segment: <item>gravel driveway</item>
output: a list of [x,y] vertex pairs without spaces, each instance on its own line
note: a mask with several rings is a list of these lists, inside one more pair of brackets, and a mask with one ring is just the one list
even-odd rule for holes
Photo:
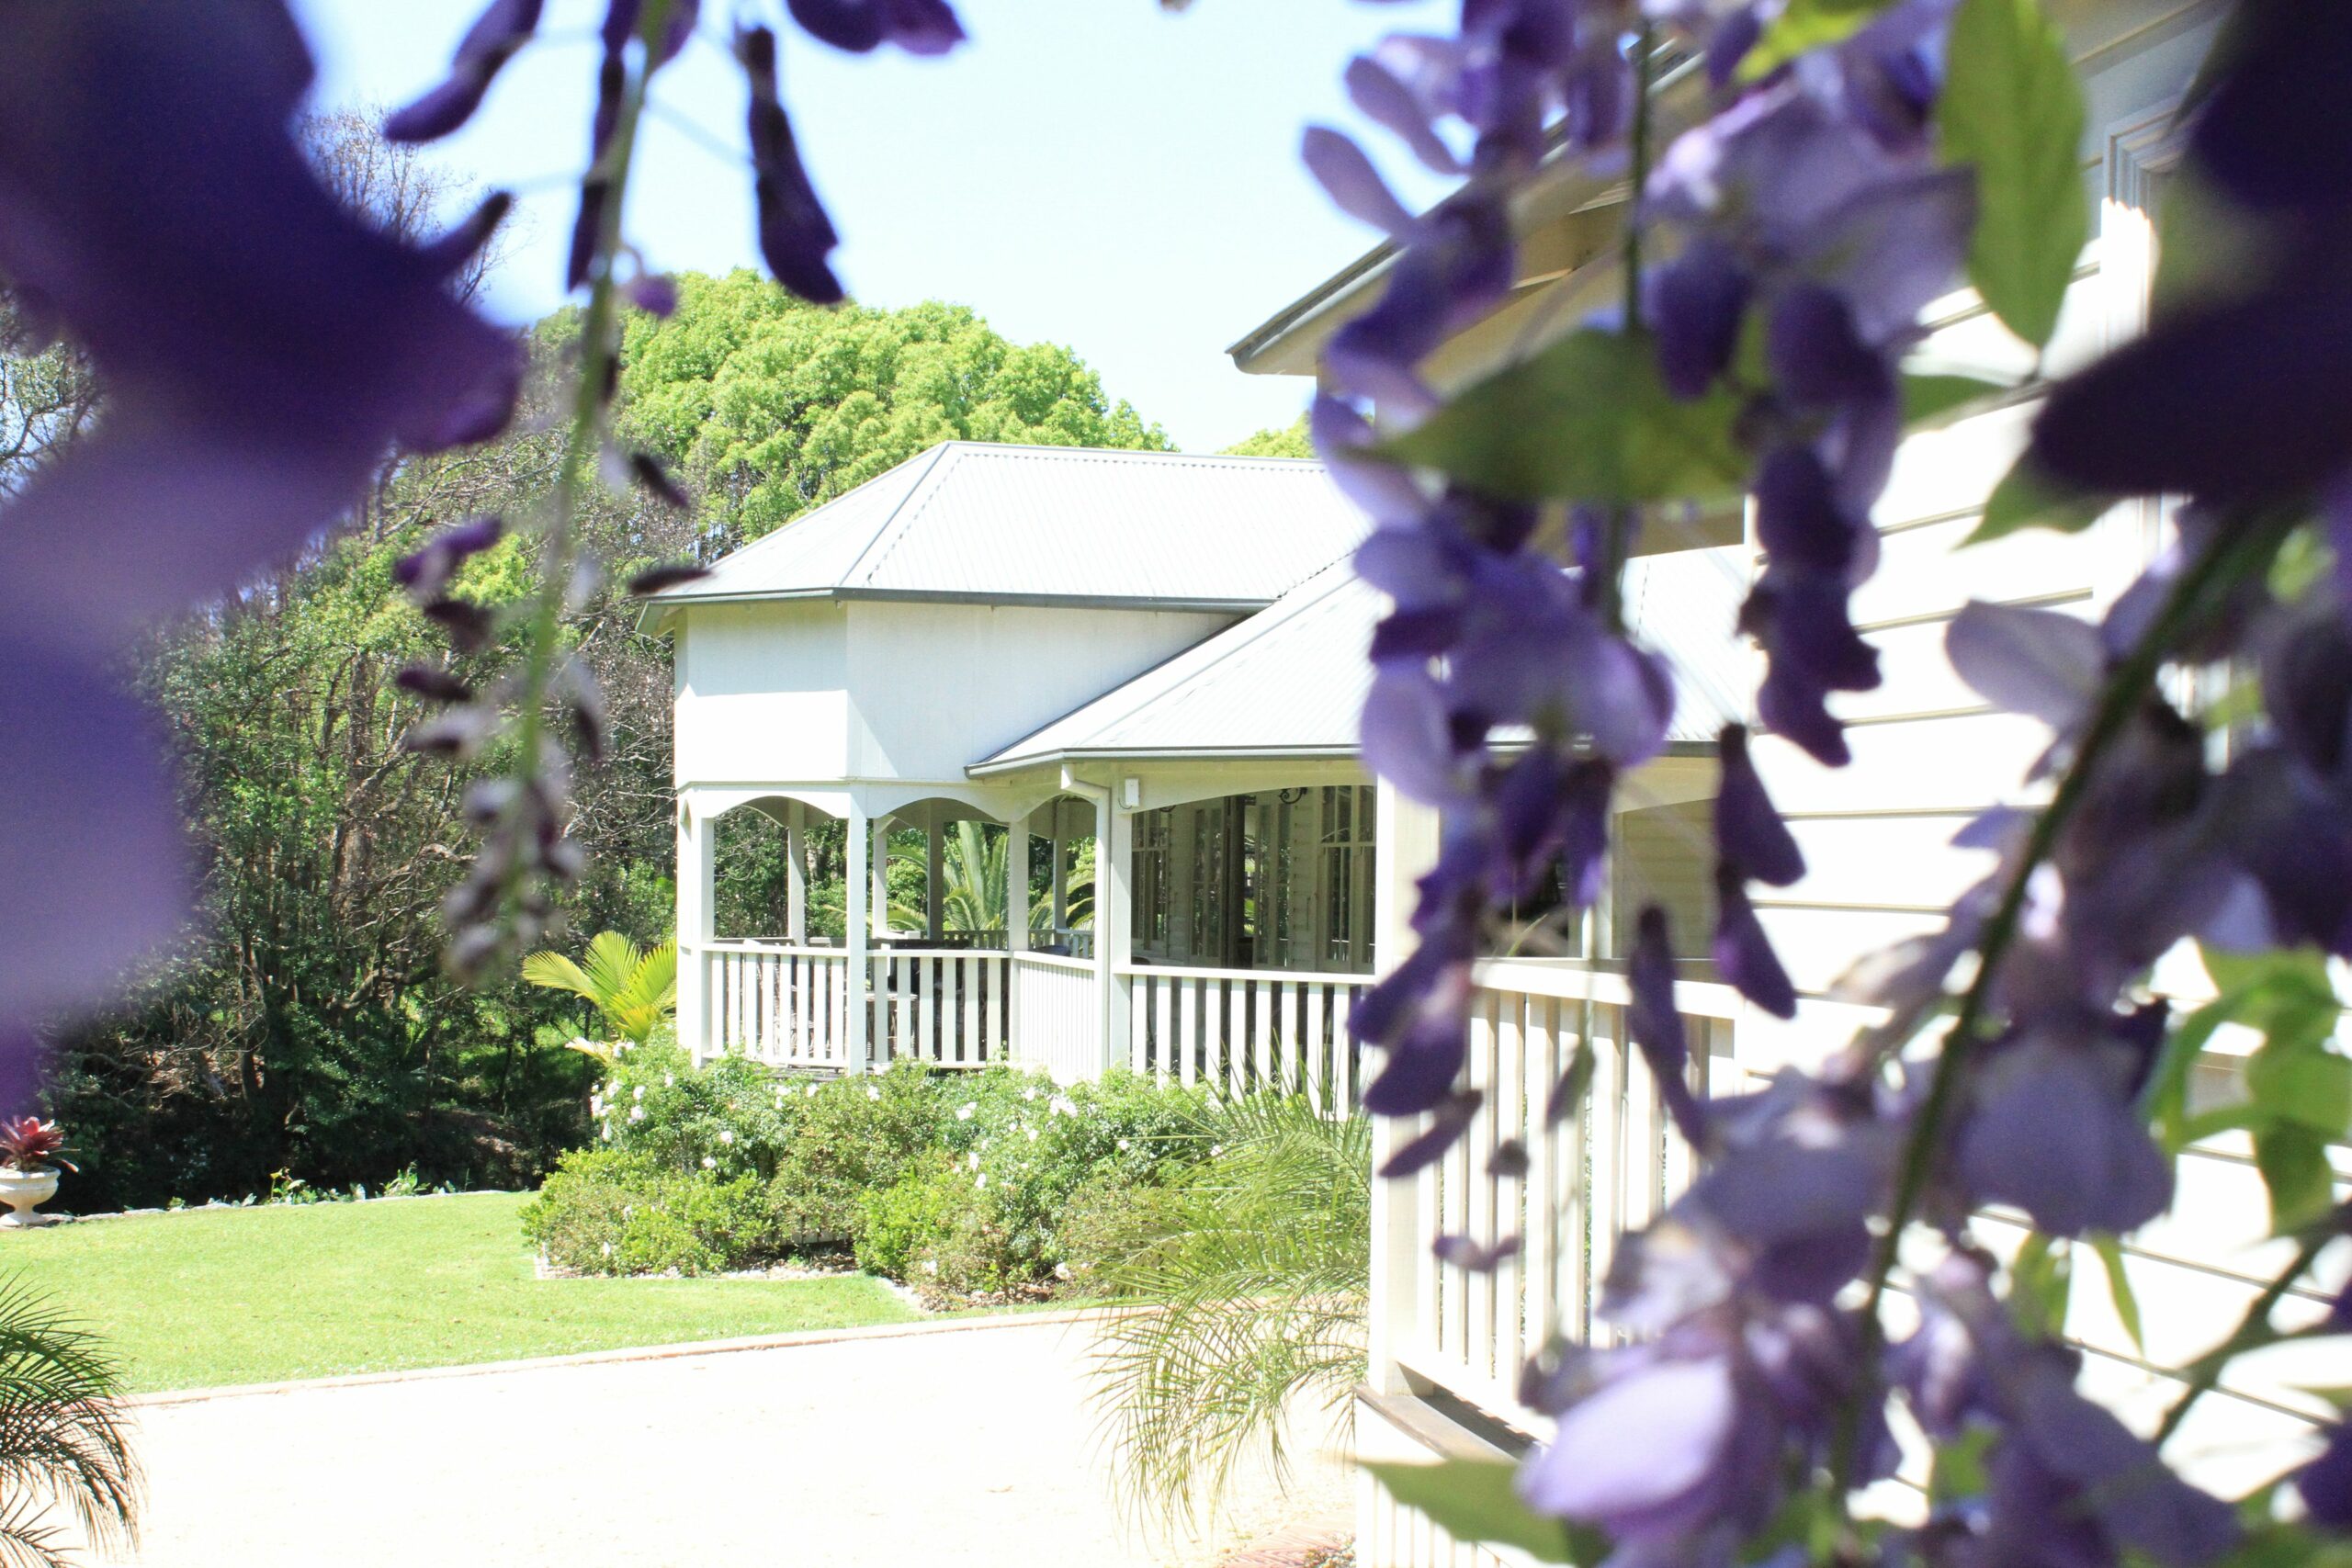
[[1256,1477],[1214,1541],[1145,1540],[1110,1495],[1086,1397],[1086,1324],[1032,1318],[797,1337],[752,1349],[608,1355],[402,1380],[351,1380],[146,1404],[140,1411],[140,1450],[152,1486],[141,1551],[131,1561],[155,1568],[411,1568],[424,1563],[710,1568],[721,1563],[951,1568],[1193,1568],[1298,1518],[1343,1519],[1350,1483],[1339,1464],[1317,1461],[1299,1497],[1285,1506]]

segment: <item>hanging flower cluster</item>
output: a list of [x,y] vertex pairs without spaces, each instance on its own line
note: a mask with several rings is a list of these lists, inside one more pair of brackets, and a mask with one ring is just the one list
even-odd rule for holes
[[[1703,1172],[1657,1224],[1623,1240],[1599,1310],[1636,1342],[1601,1348],[1555,1342],[1528,1368],[1521,1398],[1557,1421],[1518,1483],[1529,1507],[1602,1532],[1616,1568],[1761,1560],[1792,1534],[1849,1560],[1978,1565],[2217,1562],[2242,1539],[2234,1510],[2167,1469],[2157,1449],[2211,1380],[2192,1382],[2153,1444],[2075,1390],[2075,1361],[2030,1308],[2030,1269],[1996,1269],[1969,1228],[1986,1204],[2021,1210],[2045,1249],[2132,1232],[2169,1206],[2194,1055],[2219,1021],[2243,1013],[2270,1033],[2230,1126],[2253,1128],[2278,1224],[2306,1240],[2280,1291],[2352,1220],[2334,1204],[2319,1145],[2345,1134],[2352,1061],[2326,1044],[2337,1007],[2309,960],[2281,960],[2186,1021],[2143,988],[2158,957],[2196,940],[2217,969],[2280,945],[2352,952],[2352,435],[2339,361],[2352,296],[2340,219],[2352,215],[2352,134],[2310,107],[2316,85],[2352,66],[2352,28],[2339,7],[2254,6],[2232,30],[2189,140],[2188,179],[2265,243],[2161,290],[2155,331],[2055,389],[1984,528],[2085,525],[2111,497],[2185,491],[2175,541],[2097,624],[2048,610],[1973,604],[1950,626],[1949,658],[1988,705],[2047,725],[2046,808],[1990,812],[1959,838],[1996,863],[1938,931],[1870,961],[1843,987],[1887,1017],[1824,1066],[1732,1099],[1693,1093],[1665,911],[1643,909],[1628,960],[1628,1028]],[[1738,623],[1764,652],[1759,726],[1831,767],[1849,760],[1830,695],[1876,687],[1879,662],[1848,610],[1880,548],[1871,517],[1917,403],[2011,389],[1907,377],[1925,308],[1965,273],[2003,322],[2037,347],[2050,338],[2083,236],[2078,96],[2058,34],[2024,0],[1905,0],[1834,8],[1671,1],[1500,0],[1466,5],[1458,38],[1395,38],[1349,72],[1356,105],[1459,188],[1426,216],[1406,211],[1354,142],[1310,131],[1306,161],[1342,209],[1384,229],[1396,250],[1384,293],[1329,341],[1312,429],[1333,474],[1375,521],[1358,570],[1395,602],[1374,639],[1364,755],[1384,778],[1442,814],[1438,862],[1419,886],[1415,948],[1353,1015],[1358,1038],[1385,1049],[1369,1110],[1427,1118],[1385,1169],[1413,1172],[1457,1139],[1480,1102],[1459,1084],[1474,964],[1498,910],[1553,875],[1571,908],[1600,892],[1613,787],[1662,748],[1677,701],[1668,667],[1628,636],[1615,585],[1641,521],[1744,491],[1763,559]],[[1511,199],[1552,166],[1634,180],[1621,242],[1623,300],[1451,399],[1432,389],[1431,356],[1512,297]],[[1751,884],[1792,885],[1806,868],[1734,723],[1720,733],[1714,968],[1758,1009],[1791,1018],[1799,998],[1747,897]],[[1850,1494],[1894,1472],[1889,1399],[1959,1460],[1937,1472],[1945,1505],[1921,1530],[1865,1532],[1848,1514]],[[2218,748],[2173,671],[2236,667],[2260,696]],[[2314,1522],[2352,1517],[2352,1437],[2340,1428],[2298,1483]],[[1943,1260],[1913,1282],[1922,1320],[1894,1345],[1880,1311],[1899,1252]],[[1510,1249],[1447,1236],[1442,1265],[1489,1269]],[[2048,131],[2046,158],[1985,153],[2021,122]],[[2267,1343],[2270,1297],[2230,1344]],[[1576,1114],[1582,1085],[1571,1073],[1552,1113]],[[2282,1086],[2326,1081],[2324,1108]],[[1652,158],[1657,122],[1682,127]]]
[[[513,414],[524,365],[520,344],[458,301],[448,286],[509,208],[499,195],[434,243],[404,244],[343,209],[310,168],[295,128],[314,65],[283,0],[158,6],[142,0],[0,1],[0,276],[29,319],[87,349],[108,391],[105,421],[8,506],[0,543],[0,1038],[14,1043],[40,1019],[96,1001],[185,919],[189,881],[171,784],[151,718],[120,690],[112,671],[153,618],[227,592],[336,522],[391,454],[436,450],[494,437]],[[596,751],[603,706],[585,669],[560,653],[561,611],[596,583],[569,529],[579,495],[605,471],[629,476],[665,505],[686,501],[649,457],[603,452],[616,371],[618,297],[660,313],[675,299],[667,280],[633,271],[618,215],[648,80],[696,36],[697,0],[610,0],[600,26],[597,92],[566,281],[589,290],[563,478],[542,532],[545,588],[518,617],[526,656],[514,674],[481,694],[438,666],[407,671],[406,688],[445,710],[411,737],[415,746],[467,757],[511,741],[516,768],[472,792],[483,852],[448,907],[454,966],[468,974],[540,934],[557,888],[576,871],[563,760],[547,709]],[[752,85],[750,140],[762,253],[789,288],[820,303],[842,298],[824,258],[836,243],[776,100],[774,35],[750,27],[735,44]],[[426,142],[462,127],[540,24],[543,0],[492,0],[460,41],[445,80],[386,120],[388,139]],[[791,0],[799,25],[834,48],[937,53],[963,36],[945,0]],[[511,626],[447,590],[456,566],[498,536],[495,519],[463,522],[401,567],[403,583],[461,653],[485,649]],[[673,582],[687,569],[666,569],[639,587]]]

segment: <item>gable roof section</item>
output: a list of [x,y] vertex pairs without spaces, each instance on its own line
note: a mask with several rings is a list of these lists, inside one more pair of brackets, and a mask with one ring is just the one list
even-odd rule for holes
[[[1319,572],[1263,612],[1204,641],[968,769],[976,776],[1089,759],[1275,758],[1344,757],[1357,753],[1359,715],[1372,678],[1367,654],[1374,626],[1385,612],[1385,597],[1355,576],[1344,559]],[[1668,740],[1681,746],[1713,745],[1722,724],[1743,711],[1747,654],[1734,630],[1744,583],[1737,550],[1711,549],[1638,558],[1629,566],[1628,607],[1637,638],[1664,654],[1675,669],[1679,701]]]
[[1351,547],[1366,529],[1363,519],[1310,461],[949,442],[934,447],[722,558],[708,576],[651,596],[652,614],[700,602],[778,598],[929,599],[972,603],[1093,604],[1247,611],[1261,608]]

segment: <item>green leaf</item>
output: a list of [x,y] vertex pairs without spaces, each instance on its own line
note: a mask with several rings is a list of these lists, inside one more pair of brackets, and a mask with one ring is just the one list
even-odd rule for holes
[[2070,1247],[2062,1240],[2037,1231],[2030,1234],[2011,1265],[2010,1309],[2020,1328],[2032,1336],[2055,1338],[2064,1335],[2070,1300],[2072,1280]]
[[1515,1485],[1517,1467],[1506,1462],[1452,1459],[1433,1464],[1367,1462],[1363,1464],[1398,1503],[1423,1513],[1459,1542],[1498,1543],[1518,1548],[1540,1562],[1595,1564],[1610,1554],[1605,1540],[1595,1532],[1532,1513],[1520,1501]]
[[2268,1043],[2246,1063],[2245,1082],[2253,1101],[2275,1119],[2298,1122],[2328,1136],[2342,1137],[2352,1128],[2352,1060],[2313,1045],[2298,1044],[2291,1042]]
[[1905,428],[1931,428],[1954,423],[1979,411],[1979,406],[2012,395],[2018,389],[2005,384],[1956,374],[1905,374],[1901,386]]
[[1580,1114],[1596,1073],[1597,1058],[1588,1041],[1580,1040],[1548,1103],[1547,1117],[1551,1123],[1571,1122]]
[[1932,1503],[1943,1505],[1982,1495],[1988,1486],[1984,1460],[1993,1438],[1990,1429],[1979,1426],[1971,1427],[1957,1438],[1936,1447],[1928,1491]]
[[2177,1154],[2190,1141],[2187,1135],[2188,1082],[2200,1055],[2220,1025],[2232,1020],[2244,1000],[2241,993],[2227,993],[2188,1015],[2167,1036],[2143,1095],[2143,1112],[2161,1131],[2167,1154]]
[[2244,953],[2200,943],[2199,959],[2219,992],[2290,991],[2322,998],[2333,997],[2324,957],[2312,947],[2299,947]]
[[2113,498],[2071,490],[2030,469],[2022,456],[1994,489],[1986,501],[1980,524],[1965,542],[1973,545],[2001,537],[2027,527],[2041,526],[2066,533],[2079,532],[2098,520],[2113,503]]
[[2079,155],[2086,109],[2062,33],[2034,0],[1962,0],[1950,29],[1947,80],[1939,113],[1944,158],[1975,169],[1978,213],[1969,257],[1969,276],[1988,306],[2013,332],[2038,348],[2048,343],[2089,230],[2089,210]]
[[2111,1301],[2123,1325],[2137,1350],[2144,1357],[2146,1352],[2142,1316],[2135,1294],[2128,1278],[2120,1239],[2111,1235],[2092,1235],[2090,1242],[2103,1267]]
[[1727,390],[1686,402],[1670,397],[1660,381],[1649,336],[1583,329],[1466,389],[1421,426],[1377,448],[1385,457],[1436,469],[1492,495],[1521,500],[1571,499],[1600,503],[1736,497],[1743,491],[1747,468],[1732,436],[1739,400]]
[[2333,1204],[2332,1170],[2326,1156],[2326,1135],[2299,1122],[2280,1122],[2256,1132],[2256,1164],[2270,1197],[2274,1233],[2285,1233],[2326,1213]]
[[1741,59],[1736,76],[1743,83],[1757,82],[1805,52],[1843,42],[1884,10],[1891,0],[1792,0],[1765,28],[1755,44]]

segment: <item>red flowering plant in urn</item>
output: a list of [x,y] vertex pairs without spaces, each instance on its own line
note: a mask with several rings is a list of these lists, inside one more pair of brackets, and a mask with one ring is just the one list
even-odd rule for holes
[[23,1227],[45,1223],[32,1211],[56,1193],[59,1168],[78,1169],[62,1154],[66,1136],[54,1122],[26,1115],[0,1120],[0,1202],[6,1202],[8,1212],[0,1217],[0,1227]]

